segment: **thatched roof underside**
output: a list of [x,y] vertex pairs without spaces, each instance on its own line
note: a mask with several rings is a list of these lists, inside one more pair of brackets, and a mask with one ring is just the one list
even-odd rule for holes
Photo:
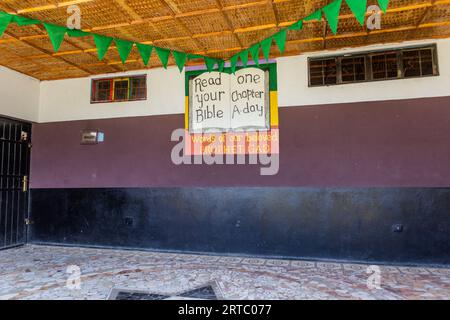
[[[66,25],[68,4],[78,4],[82,12],[82,29],[127,40],[142,42],[189,53],[196,53],[221,58],[227,58],[269,36],[327,4],[328,0],[104,0],[27,0],[0,0],[0,10],[60,25]],[[445,38],[450,36],[450,0],[391,0],[389,10],[382,16],[382,29],[369,32],[366,27],[361,27],[344,3],[339,20],[339,29],[336,37],[332,34],[325,20],[305,23],[303,31],[289,31],[285,55],[294,55],[306,52],[327,50],[417,39]],[[11,23],[0,41],[0,64],[20,72],[42,80],[48,80],[81,77],[99,74],[159,67],[161,63],[154,52],[149,65],[145,67],[135,46],[126,64],[122,65],[117,49],[112,45],[103,61],[99,61],[92,37],[76,38],[66,37],[58,53],[54,53],[51,43],[42,25],[22,26]],[[277,46],[272,46],[271,57],[281,56]],[[369,0],[368,4],[377,4],[376,0]],[[191,64],[202,63],[194,60]],[[172,57],[169,64],[174,64]]]

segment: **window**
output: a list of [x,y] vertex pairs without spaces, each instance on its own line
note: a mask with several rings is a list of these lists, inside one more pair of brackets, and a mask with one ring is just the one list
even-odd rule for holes
[[323,60],[311,61],[310,64],[310,77],[311,85],[317,85],[322,86],[324,85],[335,84],[337,79],[336,70],[336,59],[321,59]]
[[414,48],[404,48],[395,50],[361,53],[331,57],[309,59],[309,86],[321,86],[371,81],[395,79],[418,77],[433,76],[439,75],[438,70],[436,45]]
[[95,85],[94,92],[95,95],[93,100],[99,102],[110,101],[111,91],[112,85],[110,80],[100,80],[95,82],[94,87]]
[[348,57],[342,58],[341,63],[341,74],[343,83],[352,82],[362,81],[366,80],[366,76],[365,57]]
[[116,101],[127,101],[129,98],[129,79],[118,79],[114,80],[114,95],[113,100]]
[[371,56],[372,78],[373,80],[394,79],[399,77],[398,68],[399,70],[398,64],[398,60],[397,53],[383,53],[381,54],[375,54]]
[[146,99],[147,93],[146,78],[144,77],[136,77],[130,79],[130,100],[137,100]]
[[135,76],[133,77],[125,78],[121,77],[119,78],[97,79],[92,81],[91,103],[120,102],[126,101],[147,100],[147,85],[146,76]]
[[433,57],[431,49],[425,49],[423,50],[409,50],[403,52],[404,78],[412,77],[418,77],[430,75],[433,75]]

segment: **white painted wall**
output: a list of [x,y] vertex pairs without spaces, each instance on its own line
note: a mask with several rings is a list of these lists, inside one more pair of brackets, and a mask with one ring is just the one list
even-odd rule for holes
[[36,122],[38,121],[39,105],[39,97],[40,85],[39,80],[27,76],[9,69],[0,66],[0,115],[25,120]]
[[[297,106],[367,101],[372,101],[404,99],[427,97],[450,96],[450,39],[438,40],[407,42],[389,45],[380,45],[329,52],[321,52],[298,56],[281,58],[277,59],[278,72],[279,106]],[[432,44],[437,43],[438,59],[440,76],[434,77],[415,78],[339,85],[324,87],[308,87],[308,57],[314,57],[369,50],[397,48],[402,46]]]
[[148,70],[93,77],[96,78],[129,75],[138,75],[147,74],[147,101],[90,104],[91,92],[91,78],[84,78],[41,82],[40,107],[39,114],[40,122],[48,122],[89,119],[113,118],[184,113],[184,103],[185,99],[184,92],[184,72],[180,73],[177,67],[171,67],[166,70],[161,68]]

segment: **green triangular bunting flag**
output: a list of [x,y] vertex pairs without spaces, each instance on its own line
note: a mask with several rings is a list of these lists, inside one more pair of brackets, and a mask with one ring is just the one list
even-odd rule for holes
[[168,62],[170,54],[170,50],[165,49],[161,48],[155,47],[156,51],[161,62],[164,68],[167,69]]
[[316,11],[305,18],[304,17],[304,21],[321,20],[322,18],[322,9],[321,11],[320,9]]
[[335,1],[326,6],[322,9],[324,13],[330,27],[331,31],[335,34],[337,33],[339,16],[340,11],[342,3],[342,0],[335,0]]
[[273,36],[274,39],[281,53],[283,53],[285,49],[286,39],[287,31],[288,30],[284,29]]
[[143,61],[144,65],[147,66],[153,49],[153,46],[137,43],[136,44],[136,45]]
[[270,51],[272,43],[273,38],[271,37],[262,41],[261,42],[261,46],[263,54],[267,62],[269,59]]
[[176,51],[172,51],[175,61],[178,67],[181,73],[186,63],[187,55],[186,53]]
[[212,58],[206,57],[204,57],[205,64],[209,73],[210,72],[213,70],[216,63],[216,60]]
[[355,16],[359,23],[363,26],[365,22],[365,15],[367,8],[367,0],[346,0],[346,2],[349,7]]
[[239,55],[243,65],[245,68],[248,64],[249,57],[248,54],[249,54],[248,50],[245,50],[241,52],[240,55]]
[[98,57],[100,61],[103,60],[103,59],[107,52],[113,40],[112,38],[107,37],[94,34],[94,41],[96,45],[98,52]]
[[4,32],[7,28],[9,24],[12,20],[12,16],[6,13],[0,12],[0,37],[2,37]]
[[115,41],[121,60],[124,65],[125,63],[128,58],[133,47],[133,42],[125,41],[126,40],[115,39]]
[[44,23],[44,26],[47,31],[48,34],[54,48],[54,49],[56,53],[59,49],[61,45],[65,35],[67,31],[67,28],[55,25]]
[[378,0],[378,3],[380,7],[383,11],[383,12],[387,13],[386,12],[388,8],[389,2],[389,0]]
[[77,29],[67,29],[67,34],[71,37],[82,37],[89,36],[90,34],[89,32],[85,32]]
[[17,23],[20,26],[26,26],[31,25],[38,24],[41,22],[38,20],[36,20],[20,16],[14,16],[13,18],[13,22]]
[[260,44],[259,43],[255,45],[254,45],[248,49],[253,60],[258,67],[259,65],[259,60]]
[[225,65],[225,61],[223,60],[219,60],[218,63],[218,68],[219,72],[223,72]]
[[300,20],[299,21],[295,23],[288,27],[289,30],[299,31],[300,30],[303,28],[303,22],[304,21]]
[[234,74],[236,70],[236,66],[239,58],[239,54],[236,55],[230,58],[230,62],[231,72]]

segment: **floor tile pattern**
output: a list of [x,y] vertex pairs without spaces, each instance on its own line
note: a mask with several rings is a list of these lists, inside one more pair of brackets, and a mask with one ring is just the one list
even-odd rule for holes
[[371,266],[360,264],[333,263],[309,261],[299,261],[168,253],[80,248],[54,247],[28,245],[20,248],[0,251],[0,299],[55,299],[86,300],[108,299],[113,289],[120,289],[126,292],[134,292],[184,298],[179,296],[185,293],[193,292],[200,295],[196,298],[205,298],[205,285],[215,283],[214,291],[220,291],[219,299],[391,299],[450,299],[450,268],[409,267],[389,266]]

